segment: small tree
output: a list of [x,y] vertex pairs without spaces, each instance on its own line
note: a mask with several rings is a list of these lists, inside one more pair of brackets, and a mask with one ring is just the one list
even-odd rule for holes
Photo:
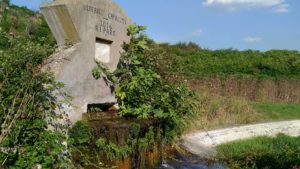
[[123,45],[124,52],[121,57],[117,70],[113,73],[109,73],[106,68],[101,65],[93,69],[93,75],[98,78],[94,75],[98,75],[102,71],[112,83],[117,85],[116,92],[120,106],[120,115],[125,117],[154,120],[159,120],[161,125],[156,127],[162,128],[169,141],[181,132],[180,127],[184,126],[184,117],[192,112],[190,99],[191,93],[183,83],[183,85],[175,84],[170,84],[161,77],[159,70],[158,60],[160,56],[148,47],[149,38],[144,33],[145,27],[133,24],[128,27],[128,34],[131,38],[130,42]]

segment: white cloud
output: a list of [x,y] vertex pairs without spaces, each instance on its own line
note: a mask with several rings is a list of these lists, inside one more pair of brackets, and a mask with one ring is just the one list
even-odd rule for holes
[[202,35],[203,34],[203,30],[201,29],[199,29],[193,32],[192,33],[193,36],[198,36],[198,37]]
[[245,37],[243,40],[244,42],[249,43],[254,43],[261,42],[263,39],[260,37],[254,37],[248,36],[250,37]]
[[273,9],[276,13],[285,13],[289,12],[289,4],[282,4],[278,6]]
[[204,0],[203,5],[203,6],[208,7],[214,7],[225,8],[226,10],[233,11],[240,9],[244,9],[263,8],[270,8],[274,10],[276,12],[282,13],[290,11],[289,10],[289,4],[286,3],[286,0]]

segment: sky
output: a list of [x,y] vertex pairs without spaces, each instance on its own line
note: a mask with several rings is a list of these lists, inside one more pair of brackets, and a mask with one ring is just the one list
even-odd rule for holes
[[[184,42],[195,42],[204,48],[215,49],[225,49],[230,48],[242,50],[251,49],[264,51],[274,49],[279,49],[300,50],[300,0],[113,0],[126,11],[133,21],[140,25],[147,26],[147,33],[150,38],[160,43],[165,42],[171,43]],[[27,6],[29,9],[38,10],[40,5],[47,0],[11,0],[13,4],[21,6]]]

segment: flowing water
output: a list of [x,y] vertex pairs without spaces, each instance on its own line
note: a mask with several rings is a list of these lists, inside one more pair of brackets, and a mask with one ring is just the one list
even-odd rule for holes
[[[130,157],[122,160],[113,162],[111,165],[116,166],[115,169],[130,169],[134,168],[145,169],[155,168],[159,167],[159,169],[228,169],[221,164],[213,161],[208,160],[204,160],[195,155],[193,155],[180,148],[173,148],[166,146],[166,147],[161,145],[162,140],[156,140],[158,144],[153,145],[152,147],[148,147],[149,151],[144,152],[136,151],[133,152]],[[86,153],[96,165],[99,162],[97,156],[98,157],[97,151],[93,153],[93,148],[98,138],[105,138],[110,141],[118,145],[124,145],[128,139],[129,135],[133,132],[132,123],[138,123],[141,129],[138,131],[139,135],[144,135],[149,127],[155,125],[156,121],[136,121],[120,118],[118,117],[116,112],[111,112],[103,113],[99,113],[85,114],[84,119],[88,121],[92,129],[92,134],[95,139],[91,145],[91,151]],[[86,167],[91,169],[96,167],[90,165]],[[80,156],[79,159],[74,159],[80,162]],[[111,164],[108,161],[107,164]]]
[[169,159],[163,160],[163,164],[161,165],[159,169],[229,169],[222,164],[214,161],[207,160],[204,160],[199,157],[195,155],[189,154],[182,154],[175,152],[174,156],[173,157]]

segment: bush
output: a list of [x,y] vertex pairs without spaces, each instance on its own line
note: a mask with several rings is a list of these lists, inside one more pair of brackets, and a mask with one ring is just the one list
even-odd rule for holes
[[77,121],[69,131],[69,143],[73,146],[86,146],[90,145],[92,139],[91,128],[86,122],[80,121],[78,123]]
[[160,121],[160,126],[155,127],[163,129],[166,137],[168,137],[168,141],[171,141],[175,136],[181,132],[184,125],[184,118],[192,113],[190,97],[193,95],[184,84],[169,84],[161,77],[157,60],[161,56],[149,49],[149,44],[152,41],[143,33],[145,27],[133,24],[128,27],[128,34],[131,38],[129,43],[123,45],[124,52],[121,57],[117,69],[113,74],[109,72],[106,67],[100,64],[91,71],[96,80],[99,76],[100,72],[106,75],[106,78],[112,86],[110,87],[118,86],[115,92],[120,106],[120,115],[127,118],[132,118],[156,120]]
[[240,75],[244,76],[284,78],[300,78],[300,55],[299,51],[279,50],[272,50],[264,52],[251,50],[242,51],[230,49],[215,50],[203,49],[192,44],[178,43],[180,44],[172,45],[163,44],[158,47],[158,49],[162,48],[167,51],[164,60],[168,61],[161,65],[167,72],[183,75],[187,77],[198,78],[217,76]]
[[8,48],[9,48],[9,38],[6,33],[2,32],[0,32],[0,50],[4,50]]
[[[60,88],[61,84],[55,82],[53,76],[47,73],[41,72],[41,65],[45,59],[55,50],[47,44],[40,44],[29,39],[20,37],[11,39],[9,45],[0,52],[0,118],[1,128],[0,145],[1,149],[0,156],[0,160],[1,168],[33,168],[40,165],[44,168],[67,168],[68,162],[68,158],[62,155],[66,148],[63,144],[66,137],[56,130],[52,131],[48,129],[47,119],[56,119],[55,109],[59,106],[53,93],[53,91]],[[59,129],[65,126],[58,126]],[[5,37],[9,36],[6,33]]]
[[124,45],[124,51],[119,63],[118,68],[114,74],[115,78],[108,78],[111,79],[117,79],[118,83],[116,93],[120,107],[120,115],[124,117],[143,119],[151,119],[160,121],[160,126],[155,126],[162,129],[170,142],[176,135],[180,133],[185,121],[184,118],[192,113],[192,104],[190,100],[192,94],[184,84],[167,83],[161,76],[159,70],[158,61],[160,55],[149,49],[149,38],[143,33],[145,27],[134,25],[129,26],[128,33],[130,35],[131,39],[129,43]]

